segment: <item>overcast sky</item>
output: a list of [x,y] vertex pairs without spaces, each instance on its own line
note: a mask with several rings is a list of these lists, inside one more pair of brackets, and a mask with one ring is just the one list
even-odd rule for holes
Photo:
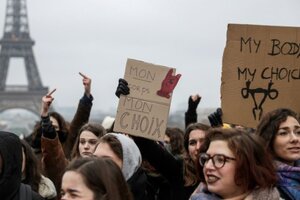
[[[78,75],[78,71],[92,77],[92,93],[94,97],[94,108],[106,111],[116,111],[118,100],[114,94],[119,76],[123,78],[127,57],[152,63],[176,68],[182,76],[174,92],[171,108],[171,112],[180,109],[186,109],[188,96],[192,94],[198,93],[203,97],[199,108],[220,106],[220,91],[222,60],[222,56],[226,41],[227,23],[234,23],[288,26],[300,26],[300,0],[253,0],[249,1],[235,0],[114,0],[27,0],[30,31],[31,37],[36,41],[34,52],[43,84],[51,89],[57,88],[54,96],[56,106],[76,106],[83,93],[82,78]],[[11,61],[7,84],[27,84],[24,67],[21,60],[16,59]],[[6,0],[0,0],[0,34],[2,38],[4,24]]]

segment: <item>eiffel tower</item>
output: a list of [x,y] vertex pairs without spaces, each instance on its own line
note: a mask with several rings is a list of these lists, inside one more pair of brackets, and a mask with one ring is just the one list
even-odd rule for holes
[[[8,109],[19,108],[28,110],[40,116],[41,97],[48,92],[48,88],[43,86],[39,74],[33,51],[34,41],[30,38],[26,4],[26,0],[7,0],[5,21],[3,38],[0,41],[1,48],[0,53],[0,112]],[[27,77],[28,85],[6,85],[6,81],[8,72],[9,62],[11,58],[24,58],[25,68]]]

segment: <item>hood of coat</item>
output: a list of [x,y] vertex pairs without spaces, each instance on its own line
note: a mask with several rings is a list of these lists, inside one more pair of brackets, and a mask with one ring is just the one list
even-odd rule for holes
[[52,181],[48,178],[42,175],[41,178],[40,184],[39,185],[39,189],[38,193],[44,198],[47,199],[51,199],[56,197],[57,195],[56,189]]
[[119,133],[107,133],[114,136],[118,139],[121,144],[123,153],[123,159],[122,172],[126,180],[127,182],[131,176],[138,170],[141,165],[142,157],[139,149],[133,140],[129,137]]
[[2,168],[0,178],[0,197],[6,199],[15,199],[18,195],[21,182],[22,155],[22,146],[19,138],[15,134],[8,132],[0,131],[0,153],[2,160]]

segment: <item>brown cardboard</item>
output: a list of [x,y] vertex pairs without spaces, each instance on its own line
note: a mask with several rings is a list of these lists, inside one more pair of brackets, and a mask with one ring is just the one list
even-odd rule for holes
[[[127,61],[124,79],[128,82],[130,90],[130,94],[126,96],[121,95],[119,102],[114,129],[114,131],[147,138],[154,140],[163,140],[167,124],[167,123],[172,95],[171,90],[161,90],[163,81],[165,83],[166,77],[170,77],[178,80],[181,75],[174,76],[171,74],[175,74],[175,69],[163,66],[148,63],[141,61],[129,59]],[[177,81],[175,85],[176,87]]]
[[[292,27],[284,27],[236,24],[229,24],[227,32],[227,41],[223,56],[223,60],[221,92],[221,99],[224,122],[255,128],[263,114],[277,108],[281,107],[290,108],[297,112],[300,112],[300,105],[299,101],[300,89],[300,28]],[[255,103],[252,96],[254,96],[257,102],[256,108]],[[250,84],[247,90],[247,80]]]

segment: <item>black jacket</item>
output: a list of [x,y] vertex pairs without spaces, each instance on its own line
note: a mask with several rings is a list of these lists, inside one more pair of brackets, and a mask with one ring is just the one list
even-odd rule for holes
[[[20,193],[21,182],[22,158],[22,146],[19,138],[15,134],[7,132],[0,131],[0,153],[2,164],[0,167],[0,198],[4,200],[18,200],[22,199]],[[32,192],[29,186],[31,193],[32,199],[37,200],[42,199],[36,193]]]
[[134,137],[134,139],[141,152],[143,159],[145,159],[162,175],[166,178],[170,184],[171,195],[170,200],[174,199],[175,200],[180,200],[184,199],[185,187],[184,189],[183,170],[183,165],[182,160],[177,159],[166,150],[154,141],[138,137]]
[[20,191],[19,194],[20,198],[18,199],[23,200],[43,200],[43,198],[38,194],[31,189],[30,185],[25,184],[21,183],[20,187]]
[[0,181],[0,195],[1,199],[14,200],[18,200],[19,193],[19,189],[21,182],[21,177],[22,155],[22,148],[20,140],[15,134],[1,131],[0,134],[0,152],[2,159],[3,164],[1,176]]
[[132,194],[134,198],[134,200],[149,200],[147,194],[147,178],[145,173],[140,167],[128,180],[127,182],[131,191]]

